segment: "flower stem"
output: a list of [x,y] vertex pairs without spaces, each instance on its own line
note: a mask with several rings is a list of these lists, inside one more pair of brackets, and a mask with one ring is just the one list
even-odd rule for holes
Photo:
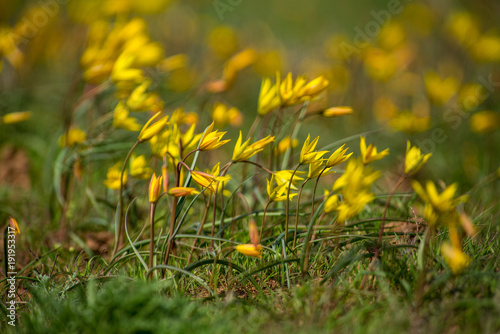
[[296,210],[295,223],[294,236],[292,249],[294,249],[296,244],[297,236],[298,221],[299,213],[299,206],[300,202],[301,194],[305,185],[310,179],[311,178],[307,178],[303,183],[300,188],[298,193],[297,200]]
[[123,214],[123,186],[124,188],[123,179],[124,173],[130,157],[135,148],[137,147],[140,142],[136,141],[135,143],[129,151],[125,159],[120,175],[120,181],[119,204],[119,220],[117,238],[116,237],[114,248],[112,254],[113,258],[118,249],[122,244],[122,238],[124,233]]
[[288,187],[287,192],[287,196],[285,206],[285,237],[284,235],[285,241],[286,241],[288,234],[289,213],[289,208],[290,194],[293,178],[298,169],[301,165],[302,164],[298,164],[296,168],[294,170],[290,178]]
[[154,218],[156,206],[156,203],[151,203],[150,208],[150,235],[149,256],[149,269],[153,267],[154,260],[153,262],[154,255],[153,257],[154,251]]

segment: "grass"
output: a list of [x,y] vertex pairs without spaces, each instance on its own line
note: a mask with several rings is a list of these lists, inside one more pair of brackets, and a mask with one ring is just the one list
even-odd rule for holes
[[[0,224],[18,222],[22,233],[16,236],[16,296],[9,296],[8,269],[8,227],[2,227],[0,285],[0,331],[10,333],[410,333],[500,333],[499,229],[500,122],[498,86],[498,23],[492,15],[499,6],[492,0],[485,0],[481,8],[469,0],[444,4],[405,3],[364,47],[357,45],[355,33],[374,23],[373,12],[387,9],[384,1],[342,5],[323,0],[303,2],[297,1],[242,2],[220,17],[212,2],[130,2],[130,8],[84,0],[71,0],[26,42],[10,44],[9,39],[44,10],[42,2],[22,1],[0,7]],[[12,124],[5,121],[15,111],[32,110],[31,119]],[[7,301],[16,300],[16,327],[7,324]],[[407,142],[421,149],[412,156],[418,171],[405,169],[409,164]],[[169,124],[147,123],[158,110],[168,117]],[[359,53],[341,54],[342,42],[359,47]],[[163,177],[150,182],[152,172]]]

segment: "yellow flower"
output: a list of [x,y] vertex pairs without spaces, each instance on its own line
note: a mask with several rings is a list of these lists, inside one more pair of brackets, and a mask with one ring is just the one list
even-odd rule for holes
[[250,240],[252,244],[257,246],[259,244],[260,240],[256,225],[254,220],[252,219],[251,218],[249,225],[249,234]]
[[353,153],[352,152],[346,155],[347,151],[350,148],[345,148],[344,149],[345,145],[344,143],[342,146],[332,153],[332,155],[328,158],[326,163],[326,167],[332,167],[337,165],[345,161],[350,158],[350,157]]
[[325,176],[332,173],[335,173],[335,171],[330,171],[330,168],[327,167],[323,165],[325,159],[321,159],[311,162],[309,165],[308,176],[306,176],[310,179],[312,179],[320,176]]
[[500,61],[500,37],[495,34],[489,33],[481,36],[472,46],[470,50],[473,58],[478,62],[487,63]]
[[452,271],[455,275],[460,273],[467,268],[470,262],[470,257],[463,252],[460,248],[453,246],[445,242],[441,247],[441,253],[443,257]]
[[235,249],[239,252],[243,254],[248,256],[261,258],[261,251],[262,247],[259,243],[259,245],[249,244],[241,244],[235,247]]
[[420,170],[422,166],[426,163],[429,158],[431,157],[432,153],[427,153],[429,154],[422,155],[420,148],[415,146],[411,147],[410,141],[407,141],[407,147],[405,159],[405,166],[404,170],[406,175],[413,175]]
[[324,209],[327,213],[334,210],[338,212],[337,221],[341,223],[363,211],[365,206],[374,200],[375,196],[370,189],[371,185],[382,174],[378,171],[373,172],[371,168],[367,167],[360,159],[349,160],[343,175],[333,184],[332,190],[337,191],[342,195],[342,202],[336,194],[324,204],[328,206]]
[[126,102],[128,108],[133,111],[150,111],[157,112],[163,109],[163,102],[156,92],[147,92],[147,90],[151,84],[151,80],[146,80],[135,88],[130,94]]
[[329,85],[329,81],[322,76],[320,76],[308,82],[298,93],[298,96],[303,99],[313,99],[321,93]]
[[[288,183],[284,182],[281,183],[277,182],[277,186],[274,186],[275,176],[275,174],[273,174],[270,180],[266,179],[267,183],[267,191],[269,198],[269,202],[276,202],[283,201],[287,200],[287,195]],[[298,194],[296,193],[290,193],[289,195],[289,199],[291,199]],[[294,188],[292,184],[292,189],[297,189],[296,187]]]
[[[120,82],[139,84],[145,80],[143,70],[136,68],[132,68],[135,60],[135,56],[129,53],[122,53],[118,58],[114,64],[111,74],[112,79],[115,83]],[[90,77],[90,73],[86,75]],[[88,81],[91,78],[87,78]]]
[[456,40],[464,46],[468,46],[478,40],[480,33],[480,25],[477,19],[470,13],[466,11],[462,11],[460,12],[452,13],[449,17],[447,21],[447,29]]
[[426,91],[429,98],[431,102],[438,106],[442,106],[451,99],[451,97],[457,93],[459,86],[459,82],[455,77],[441,78],[437,73],[433,72],[426,73],[424,78]]
[[167,72],[185,67],[186,67],[189,59],[187,55],[183,54],[178,54],[171,56],[164,59],[159,63],[158,68],[162,71]]
[[488,95],[485,88],[480,84],[476,83],[467,83],[461,87],[458,95],[460,104],[465,111],[472,111],[476,109],[481,103],[485,101],[485,100]]
[[146,179],[150,177],[153,172],[152,169],[147,166],[147,164],[146,159],[144,155],[136,156],[132,155],[130,163],[130,175],[135,178],[142,179]]
[[14,229],[14,235],[17,235],[21,233],[20,229],[17,222],[15,218],[11,217],[9,219],[9,224],[12,229]]
[[206,188],[212,192],[216,191],[218,181],[219,182],[224,182],[229,180],[231,178],[228,176],[218,176],[213,174],[218,174],[218,170],[220,163],[218,163],[213,169],[211,174],[206,172],[196,171],[191,171],[191,176],[195,182],[199,184],[201,187]]
[[360,142],[360,149],[362,158],[365,165],[374,161],[379,160],[388,155],[389,155],[389,149],[385,149],[384,151],[378,153],[376,148],[372,142],[367,148],[365,138],[361,135]]
[[173,187],[168,190],[168,194],[175,197],[179,197],[193,195],[199,194],[199,190],[198,192],[196,189],[189,187]]
[[218,148],[230,141],[231,140],[221,140],[224,135],[227,132],[218,132],[218,130],[212,131],[214,127],[214,122],[212,122],[205,132],[201,141],[199,148],[202,151],[213,150]]
[[277,81],[276,86],[279,87],[279,93],[282,105],[287,106],[291,106],[300,103],[303,96],[301,93],[307,81],[304,76],[298,76],[294,83],[291,73],[288,73],[284,80],[280,82],[280,73],[277,73]]
[[278,144],[276,148],[276,153],[278,154],[282,154],[286,152],[289,148],[295,148],[298,144],[298,139],[293,139],[292,141],[290,136],[286,136],[288,137],[283,138]]
[[430,127],[430,116],[419,117],[410,111],[403,111],[393,117],[389,122],[389,126],[395,130],[410,134],[422,132],[427,131]]
[[281,100],[279,94],[277,85],[273,85],[270,78],[265,78],[262,82],[259,95],[258,104],[258,114],[263,116],[276,109],[281,105]]
[[384,51],[384,50],[374,48],[366,50],[364,61],[365,70],[372,78],[376,80],[385,82],[392,78],[396,72],[398,68],[397,60],[394,53]]
[[5,115],[0,118],[2,123],[7,124],[11,124],[25,121],[30,119],[32,115],[32,111],[27,111],[23,112],[17,112],[9,113]]
[[136,119],[132,117],[129,117],[129,111],[125,106],[123,102],[119,102],[114,111],[113,116],[113,126],[116,128],[122,128],[129,131],[139,131],[141,128],[140,124],[138,124]]
[[353,111],[352,107],[344,106],[338,106],[334,107],[331,107],[326,109],[321,112],[322,115],[326,117],[334,117],[348,115],[353,113]]
[[[277,171],[272,174],[275,178],[278,185],[279,186],[283,186],[283,185],[287,188],[288,188],[293,172],[292,170],[280,170],[282,171]],[[302,175],[306,173],[301,171],[296,171],[294,175],[293,174],[293,178],[290,189],[296,190],[297,189],[296,184],[300,181],[304,180],[305,179],[301,177],[298,175]]]
[[171,116],[171,122],[176,124],[180,126],[181,125],[185,124],[192,125],[198,123],[198,115],[194,112],[189,112],[185,113],[183,108],[178,108],[173,111],[173,112]]
[[[110,189],[116,190],[120,189],[120,183],[121,165],[123,165],[119,162],[114,165],[108,169],[107,175],[107,179],[103,182],[106,187]],[[128,177],[127,173],[124,173],[122,178],[122,182],[124,185],[127,181],[127,177]]]
[[153,120],[155,120],[161,113],[161,111],[160,111],[150,118],[146,124],[144,126],[138,136],[138,141],[140,142],[144,142],[149,140],[154,136],[156,135],[167,125],[168,121],[168,116],[166,116],[151,124]]
[[62,135],[58,138],[58,142],[59,146],[64,147],[71,147],[84,142],[86,139],[86,135],[84,131],[78,128],[74,127],[71,127],[68,132]]
[[238,72],[249,66],[254,63],[257,58],[257,54],[255,50],[251,49],[246,49],[231,57],[225,66],[223,75],[225,83],[225,88],[226,90],[232,87],[236,80]]
[[154,172],[151,178],[149,188],[149,202],[152,203],[156,203],[158,200],[162,190],[162,184],[163,176],[161,175],[157,177],[156,176]]
[[327,197],[327,198],[324,205],[324,211],[325,213],[329,213],[335,211],[339,207],[340,201],[339,196],[337,195],[328,196],[330,192],[326,191],[325,192],[325,197]]
[[320,151],[318,152],[314,151],[319,139],[319,136],[315,138],[311,143],[310,140],[310,134],[308,134],[308,136],[305,141],[302,148],[300,155],[300,164],[306,164],[310,163],[319,159],[321,159],[322,156],[328,152],[329,151]]
[[421,197],[424,202],[429,203],[432,207],[434,209],[440,213],[447,213],[452,210],[454,210],[457,204],[466,200],[466,197],[462,196],[457,198],[454,198],[456,192],[458,187],[456,183],[453,184],[445,188],[441,194],[439,194],[436,186],[433,182],[429,180],[426,184],[425,191],[422,185],[417,181],[412,181],[411,184],[416,193]]
[[487,133],[492,132],[496,130],[500,127],[500,113],[492,111],[482,111],[475,113],[471,116],[470,121],[470,126],[472,131],[476,133]]
[[259,152],[263,150],[265,146],[274,141],[275,136],[268,136],[255,142],[249,146],[250,138],[242,144],[242,133],[240,130],[240,134],[235,146],[233,153],[232,160],[235,161],[243,161],[247,160],[254,155]]
[[230,108],[226,105],[222,103],[216,103],[212,110],[212,118],[216,125],[220,127],[225,127],[228,123],[236,127],[241,126],[243,119],[241,112],[237,108],[233,107]]

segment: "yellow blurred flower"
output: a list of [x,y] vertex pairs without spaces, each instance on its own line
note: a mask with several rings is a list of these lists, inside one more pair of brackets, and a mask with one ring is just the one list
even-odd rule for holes
[[151,175],[153,173],[152,169],[148,167],[146,159],[144,155],[137,156],[133,155],[132,156],[130,162],[130,175],[135,178],[140,179],[148,179]]
[[226,64],[224,68],[223,77],[225,84],[227,90],[234,85],[238,72],[249,66],[255,62],[257,58],[257,52],[253,49],[246,49],[232,56]]
[[477,83],[467,83],[460,88],[459,95],[459,101],[463,109],[467,111],[472,111],[476,109],[486,98],[488,94],[483,86]]
[[419,117],[410,111],[406,110],[401,112],[396,115],[389,121],[389,125],[393,130],[400,131],[404,133],[411,134],[423,132],[430,128],[430,117],[426,116],[422,117]]
[[324,209],[326,213],[333,211],[338,211],[337,221],[341,223],[355,216],[363,211],[364,207],[375,199],[375,195],[371,191],[370,187],[382,174],[378,171],[374,171],[369,167],[365,166],[361,159],[350,159],[343,174],[333,185],[332,190],[339,192],[342,196],[342,201],[340,201],[340,197],[336,195],[329,197],[326,201]]
[[201,141],[199,148],[201,151],[212,150],[216,149],[220,147],[230,141],[230,139],[228,140],[222,140],[222,138],[226,132],[218,132],[218,130],[212,131],[214,127],[215,122],[212,122],[205,132]]
[[293,140],[292,141],[290,136],[287,136],[280,141],[279,142],[275,150],[277,154],[282,154],[286,152],[289,148],[294,148],[298,146],[298,139],[296,138]]
[[373,107],[373,111],[376,118],[379,122],[384,123],[389,120],[393,118],[397,115],[398,111],[397,107],[392,100],[392,99],[386,96],[382,96],[376,100]]
[[460,273],[468,267],[470,263],[470,257],[463,252],[462,249],[453,246],[447,243],[443,243],[441,247],[441,253],[443,257],[452,271],[455,275]]
[[465,47],[469,46],[473,42],[478,40],[480,33],[480,29],[478,20],[470,13],[465,11],[460,12],[456,12],[451,14],[447,20],[447,29],[456,40]]
[[60,147],[71,147],[81,143],[85,142],[86,138],[86,135],[84,131],[80,129],[75,127],[71,127],[68,131],[68,132],[62,135],[58,138],[58,143]]
[[372,142],[367,148],[366,144],[366,140],[362,135],[360,138],[360,149],[361,155],[363,162],[365,165],[374,161],[375,161],[379,160],[388,155],[389,155],[389,149],[386,149],[380,152],[378,152],[376,147]]
[[462,196],[457,198],[454,197],[458,187],[456,183],[453,184],[444,189],[441,194],[439,194],[436,186],[431,180],[427,181],[425,189],[422,186],[418,181],[413,180],[411,183],[412,187],[422,200],[430,205],[434,209],[432,210],[428,209],[430,214],[434,210],[438,214],[442,213],[446,214],[455,209],[456,205],[466,200],[466,197]]
[[162,71],[167,72],[185,67],[187,66],[188,62],[189,59],[187,55],[183,54],[178,54],[166,58],[161,61],[158,66],[158,68]]
[[208,42],[210,47],[215,54],[221,58],[226,58],[235,52],[238,46],[238,42],[236,34],[232,28],[228,26],[218,26],[210,32],[208,38]]
[[352,107],[344,106],[338,106],[334,107],[331,107],[326,109],[322,111],[322,115],[326,117],[334,117],[348,115],[353,113],[353,111]]
[[410,141],[407,141],[407,146],[405,160],[405,166],[404,170],[406,175],[413,175],[421,169],[422,167],[432,155],[432,153],[427,153],[429,154],[422,155],[420,148],[415,146],[411,147]]
[[240,244],[235,247],[236,250],[242,254],[253,257],[256,257],[261,258],[261,253],[262,247],[259,243],[259,245],[249,244]]
[[32,115],[32,111],[26,111],[24,112],[15,112],[6,114],[0,118],[2,123],[5,124],[12,124],[22,122],[30,119]]
[[426,91],[429,98],[432,103],[438,106],[442,106],[451,99],[451,97],[457,93],[459,86],[458,80],[454,77],[441,78],[436,72],[427,72],[424,78]]
[[392,50],[398,47],[405,42],[406,36],[403,25],[400,23],[393,20],[383,26],[377,38],[378,44],[386,50]]
[[156,203],[158,200],[162,190],[162,184],[163,176],[161,175],[160,174],[157,178],[155,173],[152,174],[149,186],[149,202],[152,203]]
[[250,144],[251,138],[242,143],[242,133],[240,130],[240,134],[235,146],[233,153],[232,160],[235,161],[243,161],[247,160],[254,155],[259,152],[263,150],[265,146],[274,141],[275,136],[268,136],[264,138],[259,140],[252,144]]
[[[120,189],[120,179],[121,169],[122,163],[119,162],[114,165],[108,169],[106,181],[105,179],[103,183],[106,187],[110,189],[116,190]],[[127,173],[124,173],[122,178],[122,182],[124,185],[127,181],[128,176]]]
[[235,107],[231,107],[231,108],[226,105],[222,103],[215,103],[211,113],[212,119],[215,123],[215,125],[222,128],[229,124],[235,127],[241,126],[243,121],[243,116],[241,112]]
[[163,109],[163,102],[157,93],[153,92],[147,92],[147,90],[151,85],[151,80],[145,80],[131,92],[126,102],[128,109],[134,111],[150,111],[157,112]]
[[485,34],[480,37],[472,46],[470,50],[472,56],[476,61],[484,63],[496,62],[500,62],[500,36],[492,34]]
[[325,199],[324,209],[323,209],[325,213],[329,213],[334,211],[338,208],[340,203],[341,203],[340,199],[338,195],[335,195],[329,196],[329,192],[327,191],[325,191],[325,195],[326,201]]
[[130,131],[138,131],[142,128],[135,118],[129,116],[129,111],[125,106],[123,102],[119,102],[114,111],[113,116],[113,126],[116,128],[121,128]]
[[9,221],[9,225],[13,230],[14,228],[14,235],[17,235],[21,233],[21,232],[16,219],[12,217],[9,217],[8,223]]
[[391,53],[378,49],[369,49],[366,53],[364,58],[364,62],[365,70],[369,76],[376,80],[381,81],[387,81],[392,78],[395,73],[397,69],[397,62],[395,58]]
[[185,112],[183,108],[176,108],[173,112],[171,118],[171,122],[176,124],[180,126],[181,125],[186,124],[190,125],[197,124],[198,122],[198,115],[194,112]]
[[472,131],[478,133],[487,133],[492,132],[500,128],[500,113],[492,111],[481,111],[473,114],[470,119],[470,126]]

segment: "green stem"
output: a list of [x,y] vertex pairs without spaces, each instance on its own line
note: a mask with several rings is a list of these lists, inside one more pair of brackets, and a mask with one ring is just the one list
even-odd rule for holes
[[[210,206],[210,195],[206,203],[204,212],[202,220],[200,224],[200,226],[197,232],[197,235],[200,235],[202,231],[204,225],[206,221],[208,215],[208,211]],[[198,238],[195,238],[192,247],[190,254],[189,254],[186,266],[190,263],[196,244],[198,240]]]
[[123,220],[123,186],[124,188],[123,179],[124,173],[130,157],[135,148],[137,147],[140,142],[136,141],[135,143],[129,151],[125,159],[120,175],[120,181],[119,204],[119,220],[118,231],[117,236],[112,254],[113,258],[122,243],[123,231],[124,227]]
[[153,258],[154,258],[153,253],[154,255],[154,218],[156,206],[156,203],[151,203],[150,208],[150,235],[149,256],[149,268],[152,268],[154,263]]
[[326,169],[328,169],[328,167],[325,167],[320,173],[317,178],[315,183],[312,196],[311,213],[311,220],[314,213],[315,199],[315,195],[319,181],[320,178]]
[[[301,126],[306,114],[307,108],[310,102],[311,101],[306,101],[300,111],[300,113],[298,121],[292,132],[292,134],[290,138],[290,143],[294,142],[293,141],[297,136]],[[282,163],[281,167],[281,171],[282,170],[286,169],[287,164],[290,157],[291,151],[292,150],[291,145],[290,146],[285,152]]]
[[292,249],[296,249],[295,248],[297,237],[297,231],[298,225],[299,209],[300,199],[302,191],[305,185],[310,179],[311,178],[306,178],[306,179],[301,186],[298,193],[297,200],[296,210],[295,223],[294,236]]
[[289,181],[289,183],[287,191],[287,196],[285,206],[285,231],[285,235],[284,237],[286,241],[288,234],[289,212],[289,208],[290,194],[293,178],[298,169],[301,165],[302,164],[298,164],[296,168],[294,170]]

